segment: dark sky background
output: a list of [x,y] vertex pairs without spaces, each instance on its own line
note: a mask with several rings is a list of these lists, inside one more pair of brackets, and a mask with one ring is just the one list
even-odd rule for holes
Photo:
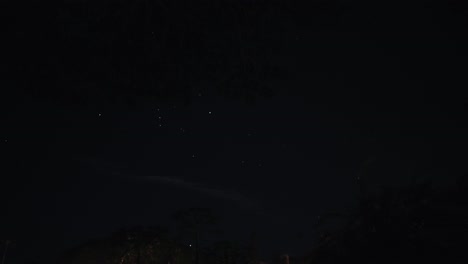
[[[465,22],[455,7],[457,0],[445,5],[394,7],[373,6],[377,10],[389,9],[383,13],[358,11],[359,5],[348,10],[336,3],[327,9],[305,11],[298,7],[279,31],[264,42],[273,50],[270,55],[271,63],[289,72],[288,76],[279,80],[267,80],[276,92],[273,96],[247,104],[210,91],[210,82],[198,82],[196,86],[206,92],[196,93],[190,105],[169,102],[163,104],[141,99],[135,108],[106,104],[74,105],[65,101],[47,100],[16,89],[4,97],[2,116],[1,143],[3,166],[0,183],[2,205],[0,235],[18,240],[16,254],[46,258],[56,256],[62,249],[95,237],[104,236],[125,225],[169,224],[169,215],[179,209],[191,207],[212,207],[221,214],[225,236],[239,239],[248,239],[251,232],[256,230],[264,257],[276,252],[300,255],[312,247],[317,230],[312,226],[318,216],[329,212],[349,210],[356,201],[358,177],[364,168],[366,173],[360,177],[375,186],[381,184],[402,185],[413,176],[434,179],[439,185],[466,173],[467,125],[466,120],[467,100],[461,89],[466,87],[466,44],[460,29]],[[391,10],[397,10],[402,21],[392,23],[387,20],[397,15]],[[96,82],[84,80],[81,85],[92,87]],[[45,89],[48,83],[36,83]],[[362,27],[347,26],[352,22]],[[367,13],[368,22],[361,17]],[[17,75],[27,80],[28,75]]]

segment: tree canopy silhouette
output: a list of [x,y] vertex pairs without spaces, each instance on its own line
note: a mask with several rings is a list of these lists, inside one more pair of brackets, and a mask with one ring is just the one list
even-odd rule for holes
[[459,185],[448,190],[436,190],[429,181],[421,183],[413,182],[410,186],[400,189],[385,187],[380,192],[370,192],[362,196],[358,206],[352,214],[346,217],[346,224],[341,230],[324,232],[318,245],[309,257],[309,263],[342,263],[352,261],[358,261],[362,263],[410,263],[434,261],[456,263],[465,263],[468,257],[464,251],[464,247],[468,242],[467,222],[468,216],[467,185],[462,186],[460,182],[466,182],[462,176],[459,181]]
[[58,263],[118,263],[122,264],[129,263],[154,263],[191,264],[191,249],[187,246],[179,244],[169,237],[167,231],[161,228],[155,228],[133,227],[119,230],[106,238],[92,240],[78,246],[68,251],[59,258]]

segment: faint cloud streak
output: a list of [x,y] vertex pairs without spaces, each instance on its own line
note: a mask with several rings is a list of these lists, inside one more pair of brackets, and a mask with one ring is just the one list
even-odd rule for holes
[[155,176],[145,176],[141,177],[135,177],[131,179],[142,181],[156,183],[167,184],[186,189],[209,195],[215,197],[235,202],[238,204],[248,207],[252,209],[258,209],[259,205],[258,203],[248,198],[244,195],[239,192],[216,188],[201,184],[187,181],[183,179],[171,177]]
[[[196,192],[216,198],[233,202],[242,207],[253,211],[257,214],[264,214],[265,212],[263,208],[259,202],[251,199],[240,192],[225,189],[189,181],[180,178],[164,176],[139,176],[136,174],[114,164],[101,161],[97,162],[93,160],[82,160],[79,162],[90,165],[96,169],[100,170],[106,174],[110,174],[118,179],[135,182],[142,182],[147,183],[168,185]],[[127,170],[124,174],[122,170]]]

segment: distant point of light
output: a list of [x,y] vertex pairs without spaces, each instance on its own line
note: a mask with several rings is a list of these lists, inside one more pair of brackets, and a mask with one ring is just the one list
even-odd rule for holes
[[160,116],[157,118],[162,119],[162,117]]
[[212,112],[211,111],[208,112],[211,116]]
[[192,158],[195,158],[195,155],[192,155]]
[[7,142],[9,140],[6,139],[3,141]]
[[191,243],[190,245],[189,243],[189,247],[192,247]]
[[159,124],[159,127],[162,127],[162,124]]
[[98,113],[98,115],[100,118],[102,114],[100,113]]

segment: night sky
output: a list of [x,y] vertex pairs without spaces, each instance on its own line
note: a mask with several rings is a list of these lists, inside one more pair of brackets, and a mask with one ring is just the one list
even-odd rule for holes
[[[49,39],[56,28],[36,33],[40,26],[24,18],[11,31],[18,45],[12,52],[11,67],[17,74],[2,98],[2,123],[0,148],[2,153],[0,235],[17,241],[17,254],[43,259],[57,256],[63,249],[96,237],[105,236],[123,226],[160,224],[170,226],[170,215],[181,208],[206,207],[215,209],[221,216],[223,236],[246,241],[252,232],[256,232],[263,256],[268,257],[275,252],[303,255],[315,242],[317,231],[312,224],[324,213],[349,210],[356,202],[359,180],[375,186],[382,184],[403,185],[413,177],[430,178],[442,185],[467,172],[467,97],[459,89],[466,87],[466,42],[461,30],[466,20],[457,0],[438,6],[435,1],[425,5],[373,5],[362,0],[353,5],[346,1],[333,1],[310,10],[291,3],[288,10],[274,9],[268,33],[259,37],[271,64],[285,74],[277,78],[267,76],[263,80],[271,88],[272,94],[247,103],[242,98],[232,97],[216,90],[209,74],[197,78],[191,75],[192,92],[188,105],[171,97],[155,100],[148,96],[139,96],[131,106],[123,103],[112,103],[93,92],[85,104],[76,103],[56,91],[67,90],[66,85],[84,90],[106,85],[106,79],[91,78],[70,61],[63,69],[53,68],[50,73],[37,73],[42,64],[50,65],[51,57],[73,58],[76,48]],[[130,82],[128,87],[155,85],[148,81]],[[206,43],[217,43],[219,35],[206,37]],[[122,94],[132,98],[132,87]],[[59,25],[59,20],[44,22]]]

